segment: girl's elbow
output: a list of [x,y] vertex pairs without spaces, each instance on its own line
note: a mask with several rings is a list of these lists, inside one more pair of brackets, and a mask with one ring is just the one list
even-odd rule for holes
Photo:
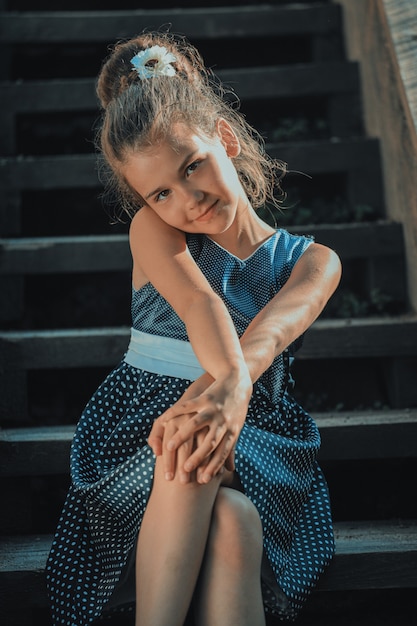
[[330,295],[335,291],[339,284],[342,276],[342,265],[341,260],[338,254],[333,250],[329,248],[329,263],[328,267],[329,271],[329,284],[331,292]]

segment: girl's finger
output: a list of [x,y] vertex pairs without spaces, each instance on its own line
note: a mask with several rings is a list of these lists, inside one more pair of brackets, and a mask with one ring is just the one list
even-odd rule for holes
[[183,400],[181,399],[175,403],[164,412],[159,418],[163,423],[167,423],[174,418],[186,414],[195,413],[204,406],[207,402],[203,403],[200,398],[195,398],[197,399]]
[[199,482],[206,483],[210,481],[213,477],[223,470],[225,466],[226,461],[230,455],[232,445],[233,437],[229,442],[228,437],[225,437],[210,458],[207,464],[204,469],[204,472],[201,476]]
[[[184,463],[193,451],[193,439],[189,438],[181,444],[179,448],[173,450],[167,447],[167,445],[163,445],[162,452],[164,472],[166,480],[172,480],[177,474],[181,482],[185,483],[189,482],[190,476],[184,469]],[[170,439],[177,429],[176,425],[173,421],[164,426],[164,444]]]
[[192,471],[203,464],[206,460],[217,452],[219,446],[225,437],[225,427],[217,427],[214,431],[213,428],[209,428],[204,438],[186,462],[185,467],[185,471]]
[[167,409],[159,418],[163,423],[167,423],[174,418],[184,414],[196,414],[196,423],[199,424],[208,420],[214,414],[218,411],[218,408],[212,400],[207,396],[203,395],[187,400],[180,400]]
[[180,447],[176,452],[177,458],[177,462],[176,471],[178,474],[179,479],[182,484],[186,484],[195,480],[195,473],[185,471],[184,466],[185,462],[189,457],[192,452],[194,447],[194,443],[192,439],[190,439],[180,446]]
[[177,453],[176,449],[172,450],[167,447],[167,443],[172,436],[175,432],[176,428],[174,423],[170,423],[163,426],[164,434],[162,445],[162,458],[164,473],[166,480],[173,480],[176,471],[177,461]]
[[164,433],[165,433],[165,428],[161,421],[160,422],[158,418],[154,423],[148,438],[148,443],[151,448],[156,456],[160,456],[162,454]]
[[178,449],[184,442],[193,437],[195,437],[198,432],[210,425],[210,417],[206,416],[202,417],[197,414],[190,414],[189,419],[178,427],[172,437],[168,439],[167,448],[170,450]]
[[168,422],[174,418],[182,415],[187,412],[184,408],[185,402],[180,401],[174,404],[163,413],[161,415],[158,419],[164,424]]

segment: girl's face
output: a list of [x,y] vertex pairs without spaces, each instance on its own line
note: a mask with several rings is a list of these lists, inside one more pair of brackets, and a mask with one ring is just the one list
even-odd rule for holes
[[140,195],[149,207],[153,210],[168,224],[184,232],[190,233],[219,234],[225,232],[233,223],[238,213],[247,209],[248,201],[237,174],[232,159],[239,154],[240,147],[234,132],[226,121],[219,119],[216,135],[212,138],[193,131],[183,123],[176,123],[168,137],[156,145],[129,156],[121,171],[129,186]]

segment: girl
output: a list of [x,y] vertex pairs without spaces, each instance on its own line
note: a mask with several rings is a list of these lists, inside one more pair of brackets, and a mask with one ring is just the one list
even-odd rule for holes
[[149,33],[116,46],[99,75],[98,92],[104,110],[100,132],[100,148],[111,171],[111,185],[119,191],[121,206],[131,217],[130,242],[133,259],[132,333],[129,348],[121,364],[113,370],[88,403],[74,435],[71,458],[71,485],[48,561],[47,572],[54,624],[84,626],[114,605],[136,601],[136,626],[181,626],[191,611],[197,626],[260,626],[265,623],[265,610],[283,619],[293,619],[334,552],[327,487],[315,460],[320,440],[315,424],[288,393],[293,345],[320,313],[340,280],[340,265],[335,253],[320,245],[265,224],[253,209],[273,199],[274,187],[279,181],[280,167],[264,154],[261,140],[237,111],[228,105],[193,46],[171,35]]

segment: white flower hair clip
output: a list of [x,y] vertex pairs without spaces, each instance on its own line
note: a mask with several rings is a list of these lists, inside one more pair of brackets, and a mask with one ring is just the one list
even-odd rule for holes
[[162,76],[174,76],[176,73],[176,69],[170,64],[178,60],[171,52],[170,54],[164,46],[155,45],[138,53],[131,59],[131,63],[136,71],[140,79],[145,79]]

